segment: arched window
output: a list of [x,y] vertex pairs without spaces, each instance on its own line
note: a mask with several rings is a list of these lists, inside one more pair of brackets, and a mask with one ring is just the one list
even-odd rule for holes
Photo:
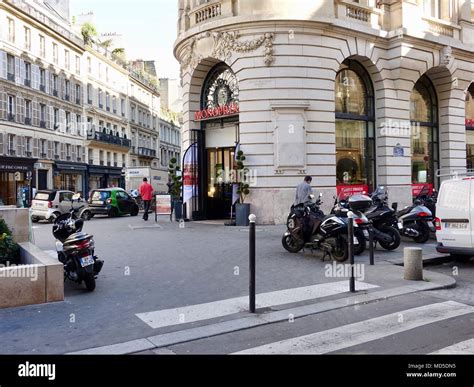
[[438,168],[439,163],[438,146],[438,113],[437,100],[434,88],[428,77],[424,76],[416,83],[411,95],[410,104],[411,136],[412,158],[412,183],[415,185],[428,185],[433,188],[435,181],[435,173]]
[[376,184],[375,179],[374,102],[374,94],[371,80],[367,72],[358,62],[346,59],[337,75],[335,88],[336,94],[336,141],[337,163],[337,187],[358,185],[363,186],[363,190],[372,190]]
[[466,144],[467,166],[468,169],[474,169],[474,83],[471,83],[468,89],[466,96],[465,114],[466,136]]

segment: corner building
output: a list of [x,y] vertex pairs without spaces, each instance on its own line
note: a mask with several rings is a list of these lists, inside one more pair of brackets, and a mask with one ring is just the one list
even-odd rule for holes
[[[474,147],[473,117],[474,43],[473,5],[470,0],[406,0],[402,1],[286,0],[229,0],[209,1],[179,0],[178,36],[174,49],[181,66],[184,108],[182,135],[183,153],[192,144],[197,143],[197,165],[196,196],[188,205],[188,215],[194,218],[223,218],[228,216],[231,200],[231,184],[215,170],[233,169],[236,144],[247,156],[246,164],[256,177],[248,200],[260,223],[283,224],[294,199],[295,187],[307,175],[312,175],[315,190],[324,194],[325,210],[331,207],[335,193],[347,194],[373,190],[378,184],[388,187],[390,200],[406,206],[421,188],[436,189],[441,183],[435,172],[440,169],[449,170],[470,166]],[[212,115],[202,113],[211,109]]]

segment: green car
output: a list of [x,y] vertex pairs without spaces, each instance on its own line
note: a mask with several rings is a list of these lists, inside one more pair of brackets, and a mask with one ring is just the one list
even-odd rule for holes
[[129,195],[126,191],[120,188],[109,188],[105,189],[95,189],[90,192],[88,203],[92,216],[97,215],[107,215],[110,217],[115,217],[129,214],[132,216],[137,216],[139,212],[139,207],[134,198]]

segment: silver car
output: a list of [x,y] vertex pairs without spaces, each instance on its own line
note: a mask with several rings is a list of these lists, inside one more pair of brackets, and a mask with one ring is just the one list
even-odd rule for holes
[[[52,223],[59,216],[69,212],[72,205],[74,209],[80,209],[79,216],[86,220],[90,220],[90,212],[87,207],[87,203],[83,201],[81,202],[76,202],[72,203],[73,192],[65,190],[39,190],[36,194],[32,202],[31,211],[31,220],[35,223],[41,220],[46,220]],[[85,204],[87,208],[83,208]]]

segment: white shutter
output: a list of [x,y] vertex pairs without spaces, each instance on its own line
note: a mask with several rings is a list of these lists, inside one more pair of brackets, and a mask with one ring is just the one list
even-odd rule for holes
[[15,81],[17,84],[21,84],[21,70],[20,59],[16,57],[14,58],[15,62]]
[[40,69],[38,65],[33,64],[31,67],[32,75],[32,88],[39,90],[40,80]]
[[66,159],[65,154],[65,148],[66,148],[65,144],[61,142],[60,145],[60,152],[61,152],[60,156],[61,160],[65,160]]
[[35,158],[39,158],[39,148],[40,140],[38,138],[34,138],[33,141],[33,157]]
[[39,118],[40,120],[39,113],[39,105],[36,99],[36,97],[32,102],[32,122],[33,126],[39,126]]
[[48,159],[54,159],[54,146],[53,141],[49,140],[47,142],[47,153]]
[[20,84],[23,85],[25,84],[26,72],[26,67],[25,63],[21,58],[20,60]]
[[25,105],[24,100],[19,94],[16,98],[16,122],[20,123],[24,123],[25,109]]
[[0,92],[0,119],[6,120],[7,118],[7,99],[8,97],[6,92]]
[[47,128],[50,129],[54,129],[54,111],[52,106],[47,106]]
[[22,155],[22,137],[20,136],[16,136],[16,156],[21,157]]
[[60,132],[65,133],[66,133],[66,128],[67,130],[66,124],[65,111],[62,109],[60,109],[59,112],[59,126]]
[[[4,134],[0,132],[0,154],[4,154]],[[6,135],[5,136],[6,138]]]
[[78,158],[76,151],[77,146],[75,144],[71,144],[71,160],[74,162],[78,161],[77,160],[77,156]]
[[77,135],[77,128],[76,115],[75,113],[71,113],[70,116],[70,133],[73,135]]
[[2,51],[0,51],[0,78],[7,79],[7,56],[6,52]]
[[50,72],[47,70],[45,70],[45,92],[48,94],[50,94],[50,87],[51,79]]

